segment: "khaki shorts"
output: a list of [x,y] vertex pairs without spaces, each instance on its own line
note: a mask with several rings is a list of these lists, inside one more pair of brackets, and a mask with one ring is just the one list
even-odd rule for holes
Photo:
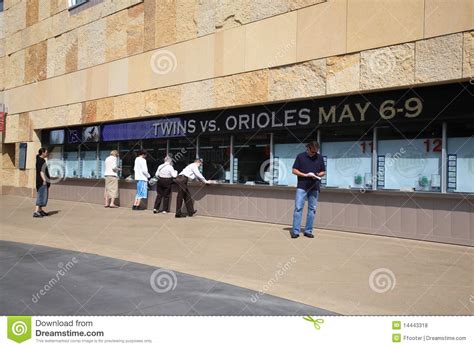
[[108,176],[110,177],[105,177],[105,187],[106,197],[114,199],[118,198],[119,194],[118,187],[118,178],[116,177]]

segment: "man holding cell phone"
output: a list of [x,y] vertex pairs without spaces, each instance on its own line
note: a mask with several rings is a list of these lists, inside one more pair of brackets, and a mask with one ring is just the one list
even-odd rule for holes
[[290,234],[293,239],[299,237],[302,220],[302,214],[304,206],[306,200],[308,200],[308,209],[304,234],[307,238],[314,238],[313,231],[313,224],[317,206],[318,198],[320,190],[320,180],[327,173],[322,155],[318,153],[320,147],[319,143],[315,141],[311,141],[306,146],[306,151],[297,155],[293,166],[292,173],[298,177],[293,220],[293,226]]

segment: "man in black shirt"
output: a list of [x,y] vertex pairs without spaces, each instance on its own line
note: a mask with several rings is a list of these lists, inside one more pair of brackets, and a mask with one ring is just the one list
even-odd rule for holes
[[312,231],[320,187],[320,180],[325,174],[326,170],[323,158],[318,152],[320,147],[318,142],[312,141],[306,145],[307,151],[297,155],[293,166],[292,173],[298,177],[292,230],[290,234],[293,239],[299,237],[302,220],[302,213],[306,199],[308,200],[308,209],[304,236],[310,238],[314,238]]
[[48,200],[48,192],[50,185],[50,178],[48,168],[45,160],[48,156],[48,151],[44,148],[40,148],[36,157],[36,184],[37,196],[36,207],[35,211],[33,215],[34,218],[41,218],[48,215],[43,209],[47,204]]

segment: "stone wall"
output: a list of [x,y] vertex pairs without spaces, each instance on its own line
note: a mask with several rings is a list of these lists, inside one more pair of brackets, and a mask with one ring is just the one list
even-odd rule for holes
[[413,0],[401,7],[388,0],[369,0],[356,5],[345,0],[277,0],[273,1],[227,0],[196,1],[192,0],[106,0],[71,16],[66,7],[67,0],[6,0],[4,12],[0,13],[0,91],[5,90],[5,99],[11,113],[8,117],[4,141],[9,143],[28,142],[28,170],[20,172],[10,165],[3,151],[2,181],[18,187],[32,187],[34,151],[39,146],[38,129],[143,117],[293,99],[456,80],[472,78],[473,60],[472,1],[457,0],[449,7],[439,0]]

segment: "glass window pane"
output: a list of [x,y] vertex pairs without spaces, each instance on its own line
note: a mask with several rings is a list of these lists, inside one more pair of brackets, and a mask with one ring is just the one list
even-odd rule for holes
[[380,131],[378,143],[378,163],[377,186],[382,189],[420,190],[421,191],[440,191],[441,187],[441,151],[442,147],[441,130],[441,126],[437,126],[430,129],[424,129],[422,125],[417,128],[403,129],[398,128],[384,129]]
[[70,178],[74,178],[79,177],[79,146],[77,145],[67,145],[65,146],[64,147],[64,153],[63,153],[65,164],[65,176]]
[[296,156],[306,150],[305,146],[308,142],[317,140],[316,130],[310,131],[309,129],[304,131],[287,131],[279,133],[274,133],[274,185],[296,186],[297,182],[297,176],[292,174],[292,169]]
[[185,167],[196,159],[196,139],[184,138],[176,138],[170,140],[170,155],[172,156],[174,163],[174,167],[178,172],[182,171]]
[[269,171],[270,149],[270,138],[269,134],[244,135],[245,134],[234,137],[234,170],[236,173],[237,183],[248,184],[269,184]]
[[98,177],[97,168],[97,144],[83,144],[80,149],[80,153],[81,159],[80,163],[81,167],[81,178],[94,178]]
[[51,176],[57,178],[63,177],[64,173],[63,174],[64,169],[63,164],[63,153],[62,155],[63,147],[61,146],[50,146],[48,149],[49,154],[48,157],[48,169],[50,173]]
[[223,182],[230,182],[231,175],[230,170],[230,135],[226,135],[222,136],[199,136],[199,157],[203,159],[202,171],[205,178],[209,180],[215,180]]
[[328,187],[351,188],[372,188],[372,154],[373,150],[372,133],[371,129],[355,129],[321,129],[321,153],[325,159],[326,165],[326,170],[325,185]]
[[166,156],[167,142],[165,139],[153,139],[151,140],[143,140],[142,144],[143,148],[147,153],[146,159],[148,168],[150,175],[154,176],[159,165],[164,162],[164,157]]
[[474,123],[464,124],[454,124],[448,123],[447,156],[447,190],[451,192],[474,192]]
[[134,162],[138,152],[141,148],[141,141],[125,141],[120,143],[119,154],[119,164],[122,169],[121,173],[122,173],[121,177],[126,179],[130,177],[133,173]]

